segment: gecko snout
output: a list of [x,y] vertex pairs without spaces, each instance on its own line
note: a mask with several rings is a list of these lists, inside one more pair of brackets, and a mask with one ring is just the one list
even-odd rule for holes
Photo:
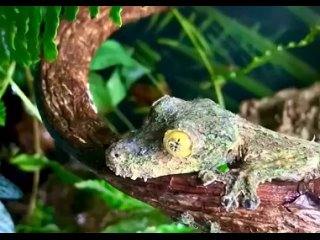
[[112,161],[117,161],[117,159],[120,160],[124,154],[123,148],[122,150],[118,145],[111,145],[109,149],[106,152],[107,162],[109,161],[114,162]]
[[116,150],[118,149],[112,149],[110,152],[110,156],[115,159],[119,158],[121,154],[120,153],[120,152]]
[[105,157],[107,167],[117,175],[124,177],[129,177],[135,179],[140,176],[141,169],[143,169],[143,161],[141,161],[141,157],[148,152],[144,148],[140,147],[136,141],[130,140],[123,140],[113,144],[106,150]]
[[106,158],[107,164],[108,166],[122,163],[123,161],[127,161],[129,156],[136,156],[141,154],[141,149],[135,142],[127,140],[123,141],[122,141],[112,144],[106,152]]
[[125,158],[123,150],[121,150],[117,144],[112,144],[106,151],[105,156],[106,164],[109,169],[115,172],[119,163],[121,166],[121,163]]

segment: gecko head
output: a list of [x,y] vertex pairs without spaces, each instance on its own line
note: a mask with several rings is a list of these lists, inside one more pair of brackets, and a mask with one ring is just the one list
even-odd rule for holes
[[146,179],[169,175],[197,172],[206,167],[210,167],[221,164],[223,160],[221,157],[215,162],[215,154],[229,146],[228,142],[232,136],[227,133],[229,128],[227,122],[231,118],[225,114],[232,114],[222,109],[210,99],[199,99],[192,101],[185,101],[174,97],[164,96],[154,103],[145,122],[140,129],[132,132],[122,139],[112,144],[106,151],[106,165],[117,175],[133,179],[140,178]]

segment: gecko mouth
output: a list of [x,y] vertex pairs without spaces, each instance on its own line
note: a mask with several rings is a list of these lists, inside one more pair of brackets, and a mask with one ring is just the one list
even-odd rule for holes
[[118,176],[125,178],[130,178],[133,180],[140,178],[145,180],[152,178],[156,178],[168,175],[172,175],[190,173],[199,171],[200,165],[200,161],[192,156],[184,157],[180,157],[174,156],[166,151],[166,150],[162,145],[162,141],[152,140],[148,141],[144,138],[133,138],[123,139],[113,144],[107,149],[105,154],[106,166]]
[[173,175],[190,173],[195,172],[199,169],[199,162],[195,159],[190,159],[170,157],[164,152],[159,152],[151,154],[147,153],[144,155],[139,154],[130,152],[126,149],[126,152],[122,147],[122,142],[111,146],[106,152],[106,164],[109,169],[115,173],[115,175],[125,178],[129,178],[135,180],[139,178],[145,181],[151,178],[156,178],[168,175]]

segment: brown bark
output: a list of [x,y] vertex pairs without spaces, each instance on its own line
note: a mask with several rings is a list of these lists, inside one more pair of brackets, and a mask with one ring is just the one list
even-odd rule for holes
[[252,122],[259,124],[267,128],[290,135],[303,138],[303,139],[319,141],[320,139],[320,84],[317,83],[310,87],[305,89],[290,88],[278,92],[271,98],[265,98],[261,100],[249,100],[242,103],[240,107],[240,115]]
[[[124,179],[116,176],[106,168],[104,158],[104,149],[117,138],[100,121],[91,104],[88,94],[87,84],[88,64],[99,45],[118,28],[107,18],[109,7],[103,7],[100,16],[96,19],[90,19],[86,7],[80,9],[78,20],[72,23],[64,21],[60,25],[57,38],[59,46],[59,56],[57,61],[50,63],[43,61],[42,66],[42,76],[38,86],[38,105],[46,127],[60,145],[103,178],[119,189],[136,198],[162,209],[173,217],[178,217],[183,213],[187,212],[193,216],[196,222],[203,226],[209,225],[209,221],[219,223],[222,231],[233,232],[313,232],[320,231],[320,205],[319,201],[320,191],[320,179],[314,180],[304,184],[289,182],[273,182],[259,185],[258,194],[262,202],[259,208],[255,211],[251,211],[240,208],[233,212],[226,212],[220,203],[224,192],[224,184],[216,183],[204,187],[194,174],[177,175],[151,179],[147,181]],[[165,10],[167,7],[124,7],[122,17],[125,24]]]

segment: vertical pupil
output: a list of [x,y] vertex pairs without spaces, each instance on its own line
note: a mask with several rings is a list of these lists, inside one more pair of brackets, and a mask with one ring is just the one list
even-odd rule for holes
[[173,140],[169,142],[169,145],[172,150],[176,152],[178,150],[180,141],[180,137],[179,139]]

